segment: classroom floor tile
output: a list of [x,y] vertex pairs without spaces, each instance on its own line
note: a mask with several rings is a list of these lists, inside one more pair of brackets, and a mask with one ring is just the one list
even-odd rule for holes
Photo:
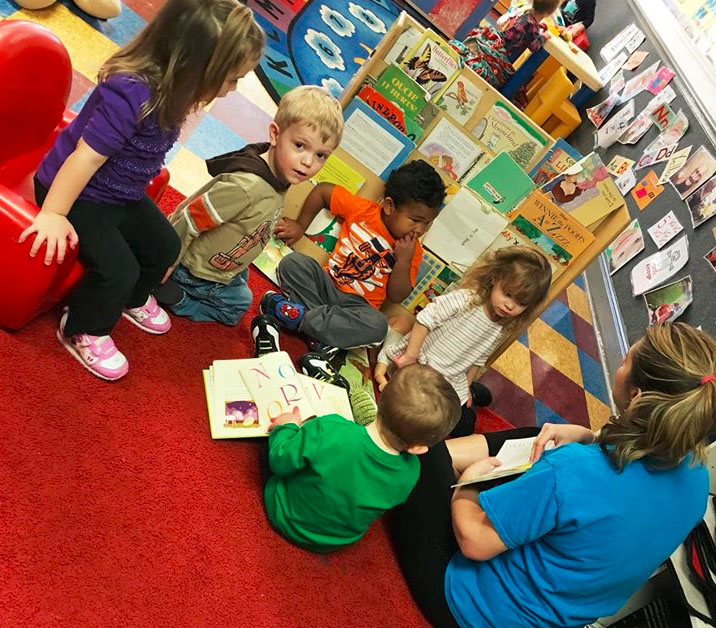
[[566,290],[569,307],[586,321],[592,325],[592,315],[588,296],[584,289],[572,283]]
[[528,330],[528,336],[530,349],[553,367],[574,381],[577,385],[582,386],[583,382],[577,347],[558,332],[547,324],[541,319],[537,319]]
[[52,30],[60,39],[67,49],[74,69],[95,83],[99,69],[106,59],[119,49],[117,45],[73,13],[66,7],[57,3],[46,9],[32,11],[21,9],[6,19],[21,19],[38,23]]
[[[606,421],[611,414],[608,387],[605,382],[584,279],[580,276],[504,354],[488,369],[481,379],[493,392],[492,410],[516,426],[539,425],[545,422],[572,422],[597,428]],[[209,179],[204,159],[219,153],[238,149],[247,142],[266,141],[267,128],[276,111],[276,105],[253,72],[240,81],[236,92],[189,117],[177,144],[166,157],[172,186],[184,195],[191,194]],[[30,20],[44,25],[56,33],[68,49],[74,69],[69,105],[77,112],[85,102],[95,83],[98,69],[106,59],[134,36],[163,6],[163,0],[124,0],[121,15],[108,21],[100,21],[81,13],[70,0],[63,0],[49,8],[37,11],[23,11],[10,0],[0,0],[0,17]]]
[[517,427],[530,426],[536,425],[534,397],[526,392],[512,381],[501,374],[496,370],[491,368],[480,378],[480,382],[490,389],[493,399],[490,409]]
[[505,352],[492,364],[492,368],[517,385],[529,395],[533,395],[533,390],[532,377],[530,365],[530,351],[528,347],[519,342],[515,342],[507,348]]
[[532,351],[531,355],[532,371],[535,398],[571,423],[586,426],[590,426],[589,413],[585,396],[584,389],[556,368],[551,368],[550,364],[538,355]]

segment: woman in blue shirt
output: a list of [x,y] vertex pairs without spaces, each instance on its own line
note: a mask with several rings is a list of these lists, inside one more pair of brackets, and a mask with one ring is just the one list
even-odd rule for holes
[[[421,610],[436,628],[523,628],[582,627],[599,617],[613,614],[685,538],[704,515],[708,493],[708,476],[703,463],[706,438],[716,430],[716,340],[682,322],[653,327],[631,348],[615,376],[612,396],[621,413],[596,433],[579,426],[545,424],[534,444],[534,467],[517,479],[480,493],[476,487],[462,487],[450,492],[450,484],[484,474],[497,464],[493,457],[506,439],[527,436],[530,428],[454,439],[434,448],[422,458],[420,480],[408,501],[393,516],[393,536],[403,573]],[[558,447],[544,452],[545,445],[551,441]]]

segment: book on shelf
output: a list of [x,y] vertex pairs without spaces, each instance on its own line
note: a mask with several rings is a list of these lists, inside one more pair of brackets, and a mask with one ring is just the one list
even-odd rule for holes
[[601,220],[624,204],[624,199],[597,153],[591,153],[584,158],[544,185],[541,189],[556,205],[568,212],[583,225],[588,227],[598,225]]
[[410,52],[405,56],[401,66],[406,74],[415,80],[417,84],[429,94],[431,99],[438,100],[447,89],[460,72],[460,58],[457,52],[450,47],[448,43],[433,31],[427,29]]
[[533,165],[544,150],[548,142],[548,136],[536,130],[516,113],[513,108],[498,100],[486,113],[472,131],[473,135],[487,148],[493,153],[507,152],[520,167],[526,171]]
[[549,150],[537,163],[529,173],[535,184],[541,186],[547,183],[581,160],[584,156],[564,140],[560,137]]
[[[514,221],[518,217],[529,223],[556,244],[563,252],[560,256],[568,264],[572,258],[580,255],[594,240],[594,235],[571,215],[551,202],[549,198],[535,189],[529,196],[524,199],[510,215]],[[534,241],[526,229],[518,227],[519,231],[529,239]],[[549,247],[544,251],[551,256],[556,252]]]
[[414,80],[410,77],[397,65],[391,64],[379,75],[373,88],[386,99],[398,106],[407,118],[414,119],[420,114],[429,98],[425,90]]
[[332,414],[338,414],[350,420],[353,418],[347,393],[343,388],[311,378],[297,372],[288,354],[284,352],[274,352],[258,358],[214,361],[211,366],[203,371],[211,435],[213,439],[241,438],[266,436],[273,418],[298,406],[302,418]]
[[459,191],[448,201],[435,220],[431,228],[424,237],[423,246],[434,253],[448,264],[454,264],[458,267],[466,268],[486,250],[508,222],[506,217],[496,211],[486,202],[467,188],[461,187]]
[[509,154],[503,151],[494,158],[473,177],[467,181],[467,187],[474,191],[479,195],[500,213],[507,214],[513,210],[522,199],[534,189],[534,183]]
[[445,292],[460,279],[461,273],[455,266],[448,265],[425,249],[414,287],[410,294],[401,304],[412,313],[416,314],[438,296]]

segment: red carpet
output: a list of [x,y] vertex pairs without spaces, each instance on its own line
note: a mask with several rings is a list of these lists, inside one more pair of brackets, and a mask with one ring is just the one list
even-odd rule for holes
[[[427,626],[405,587],[381,521],[374,525],[360,544],[324,558],[292,547],[269,529],[262,511],[256,443],[247,441],[213,442],[209,436],[201,371],[215,359],[250,357],[252,350],[248,329],[253,311],[236,328],[192,323],[174,316],[174,329],[164,337],[151,337],[122,319],[112,336],[131,363],[130,375],[113,385],[94,378],[72,360],[54,337],[59,314],[53,310],[14,334],[0,331],[0,403],[3,433],[0,448],[0,621],[1,627],[173,627],[302,628],[388,626]],[[306,349],[301,340],[285,336],[282,346],[294,356]],[[483,413],[481,429],[510,426],[490,413]],[[270,285],[254,272],[251,283],[257,295]],[[170,189],[162,205],[173,209],[180,195]]]

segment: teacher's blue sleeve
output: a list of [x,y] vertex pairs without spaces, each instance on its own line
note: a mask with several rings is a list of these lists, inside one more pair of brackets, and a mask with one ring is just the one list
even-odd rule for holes
[[523,545],[543,536],[555,528],[557,523],[558,508],[554,470],[551,465],[543,461],[538,461],[531,469],[517,479],[486,491],[479,494],[479,502],[504,544],[510,549]]

